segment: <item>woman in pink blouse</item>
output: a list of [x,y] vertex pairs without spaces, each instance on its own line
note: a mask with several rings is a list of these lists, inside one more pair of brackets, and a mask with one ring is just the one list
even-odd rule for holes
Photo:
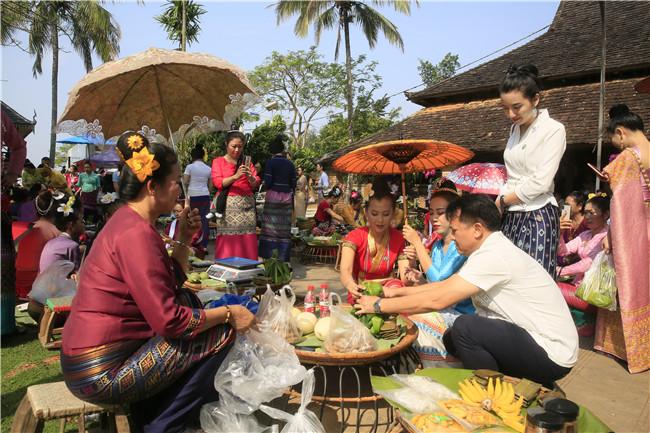
[[[222,216],[217,215],[217,235],[215,251],[215,258],[239,257],[258,260],[258,244],[256,232],[256,218],[255,201],[253,192],[260,185],[260,179],[252,163],[244,164],[243,150],[245,145],[245,135],[238,131],[231,131],[226,137],[225,143],[227,154],[214,160],[212,166],[212,180],[219,194],[228,194]],[[217,209],[217,214],[222,213],[221,209]]]
[[178,240],[170,257],[154,224],[160,214],[169,214],[178,200],[180,171],[175,153],[168,146],[148,143],[145,137],[137,133],[127,132],[118,141],[119,155],[125,160],[119,194],[127,202],[109,220],[97,237],[80,273],[78,290],[73,300],[70,315],[64,327],[61,363],[64,379],[71,392],[80,399],[99,404],[130,404],[132,412],[145,433],[162,432],[183,433],[188,423],[197,423],[200,406],[216,398],[213,382],[214,376],[230,347],[235,332],[242,332],[252,325],[255,317],[244,307],[234,305],[205,310],[197,297],[181,287],[188,265],[188,242],[200,226],[199,210],[186,208],[179,215]]
[[[584,310],[588,308],[589,304],[575,297],[575,291],[583,279],[585,273],[591,266],[593,260],[602,249],[602,243],[608,232],[607,220],[609,219],[609,199],[606,194],[590,197],[584,208],[584,220],[588,229],[566,244],[561,235],[558,249],[560,258],[572,254],[578,254],[579,261],[567,266],[557,268],[559,279],[573,279],[572,283],[560,281],[559,285],[568,304],[577,309]],[[569,230],[571,226],[571,220],[561,222],[561,230]]]

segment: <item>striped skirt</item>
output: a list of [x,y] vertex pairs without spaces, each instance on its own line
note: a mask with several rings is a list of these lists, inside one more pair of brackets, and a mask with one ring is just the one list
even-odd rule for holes
[[539,209],[527,212],[513,211],[506,212],[502,224],[502,230],[505,236],[509,239],[518,247],[535,259],[554,279],[556,274],[557,252],[559,237],[559,207],[549,204]]
[[[193,339],[172,339],[156,336],[148,340],[135,340],[112,343],[89,349],[74,355],[61,354],[61,365],[66,385],[74,395],[83,400],[99,404],[120,404],[137,402],[156,394],[170,385],[200,361],[222,350],[232,342],[234,333],[229,325],[219,325],[198,335]],[[201,303],[195,295],[183,289],[183,304],[187,303],[194,308],[201,308]]]
[[264,209],[262,219],[262,229],[260,239],[260,256],[264,258],[268,258],[272,256],[273,250],[278,250],[280,259],[287,262],[290,260],[291,246],[291,227],[293,207],[293,195],[290,193],[279,192],[271,190],[266,193]]

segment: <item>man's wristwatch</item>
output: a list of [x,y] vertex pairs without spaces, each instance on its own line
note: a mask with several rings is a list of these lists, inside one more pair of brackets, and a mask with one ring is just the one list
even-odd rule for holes
[[381,298],[380,298],[376,300],[373,305],[374,313],[379,314],[381,314],[381,308],[380,304]]

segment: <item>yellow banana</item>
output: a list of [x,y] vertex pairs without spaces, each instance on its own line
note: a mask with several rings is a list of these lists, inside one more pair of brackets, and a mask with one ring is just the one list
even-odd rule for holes
[[503,391],[502,382],[499,378],[495,380],[494,401],[497,403],[501,402],[503,397]]
[[494,387],[494,383],[492,379],[492,377],[491,376],[488,380],[487,391],[487,398],[494,400],[494,394],[495,390]]

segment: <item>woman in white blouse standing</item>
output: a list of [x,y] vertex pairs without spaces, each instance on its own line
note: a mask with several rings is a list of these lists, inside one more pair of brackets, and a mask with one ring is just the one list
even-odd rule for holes
[[540,82],[537,68],[531,64],[517,67],[510,67],[499,88],[502,105],[507,116],[513,123],[504,154],[504,159],[508,175],[508,180],[496,201],[496,205],[504,214],[502,232],[516,245],[531,256],[547,270],[551,276],[555,276],[559,233],[559,215],[558,204],[554,197],[554,178],[566,148],[566,135],[564,126],[549,116],[548,109],[537,109],[540,99]]

